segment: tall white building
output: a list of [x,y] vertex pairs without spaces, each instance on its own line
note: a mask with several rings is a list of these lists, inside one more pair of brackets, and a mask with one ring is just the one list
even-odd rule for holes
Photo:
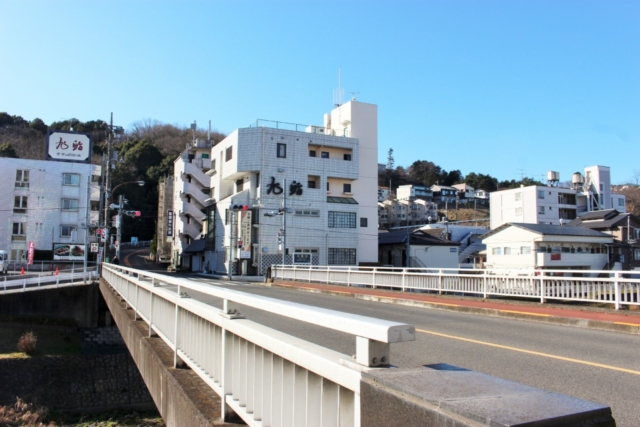
[[[206,222],[203,231],[206,237],[201,245],[183,248],[198,260],[199,249],[203,247],[204,262],[200,268],[221,273],[263,275],[269,265],[283,263],[356,265],[377,263],[377,106],[352,100],[335,108],[331,113],[325,115],[323,126],[310,126],[260,120],[250,127],[238,129],[211,149],[210,187]],[[200,267],[192,262],[192,270]]]
[[626,201],[624,196],[611,193],[610,168],[605,166],[586,167],[584,176],[577,172],[572,175],[571,187],[559,187],[559,174],[555,172],[548,172],[548,186],[531,186],[493,192],[490,195],[490,204],[491,226],[492,230],[506,223],[521,223],[558,225],[565,224],[574,219],[582,213],[599,210],[615,209],[622,213],[626,211]]
[[95,229],[98,225],[100,197],[100,183],[101,167],[92,164],[45,160],[36,160],[13,158],[0,158],[0,199],[4,207],[0,210],[0,249],[9,250],[11,260],[20,261],[27,259],[28,242],[34,242],[35,250],[53,251],[55,246],[63,259],[83,259],[79,252],[85,250],[85,233],[89,243],[96,242]]

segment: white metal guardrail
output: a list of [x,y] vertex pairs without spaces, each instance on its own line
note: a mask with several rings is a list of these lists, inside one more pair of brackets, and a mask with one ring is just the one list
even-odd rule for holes
[[31,291],[35,291],[48,288],[56,288],[56,287],[76,285],[84,283],[90,283],[98,279],[97,267],[93,267],[83,271],[63,271],[44,273],[27,273],[23,275],[5,275],[2,281],[0,281],[0,294]]
[[611,303],[617,310],[622,306],[640,305],[640,272],[634,271],[557,270],[433,269],[378,267],[318,266],[300,265],[273,265],[272,270],[272,277],[279,280],[305,281],[354,286],[366,286],[392,288],[402,290],[425,291],[479,295],[483,297],[494,296],[522,297],[536,299],[543,303],[548,300],[564,300],[601,303]]
[[[115,265],[103,264],[102,276],[135,311],[136,318],[142,320],[174,350],[174,363],[182,360],[223,398],[223,416],[232,408],[249,426],[360,426],[360,383],[361,371],[390,364],[390,343],[415,341],[415,328],[409,325],[325,309],[264,297]],[[244,318],[239,311],[241,304],[297,320],[348,333],[356,337],[356,353],[355,358],[286,334]],[[187,291],[196,291],[219,298],[224,302],[222,310],[189,297]]]

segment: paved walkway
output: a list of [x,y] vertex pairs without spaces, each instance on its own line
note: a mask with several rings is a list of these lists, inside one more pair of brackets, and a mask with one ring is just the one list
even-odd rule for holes
[[571,302],[565,304],[557,303],[548,303],[542,304],[532,300],[526,301],[513,299],[499,298],[484,299],[473,297],[395,291],[386,289],[332,285],[302,282],[277,281],[269,285],[311,292],[318,292],[373,301],[425,307],[477,314],[516,318],[527,320],[635,334],[640,334],[640,310],[614,310],[612,304],[605,304],[601,307]]

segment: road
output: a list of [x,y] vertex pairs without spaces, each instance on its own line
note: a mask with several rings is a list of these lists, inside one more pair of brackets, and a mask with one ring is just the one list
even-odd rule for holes
[[[611,406],[618,427],[640,427],[640,336],[477,315],[423,308],[370,302],[349,298],[302,292],[237,281],[229,282],[193,277],[198,282],[305,304],[416,325],[417,341],[392,345],[391,361],[396,366],[409,368],[439,363],[445,363],[548,390]],[[347,354],[355,353],[355,339],[351,336],[296,322],[281,317],[245,307],[243,312],[248,318],[288,333]],[[221,308],[221,302],[208,296],[190,295]]]

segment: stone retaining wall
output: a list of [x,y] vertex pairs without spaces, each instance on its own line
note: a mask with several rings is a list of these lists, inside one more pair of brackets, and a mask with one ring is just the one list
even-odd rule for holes
[[131,356],[127,353],[114,354],[49,357],[37,357],[26,359],[0,359],[0,405],[14,404],[17,396],[30,403],[34,403],[55,410],[100,410],[131,407],[153,407],[153,401]]

